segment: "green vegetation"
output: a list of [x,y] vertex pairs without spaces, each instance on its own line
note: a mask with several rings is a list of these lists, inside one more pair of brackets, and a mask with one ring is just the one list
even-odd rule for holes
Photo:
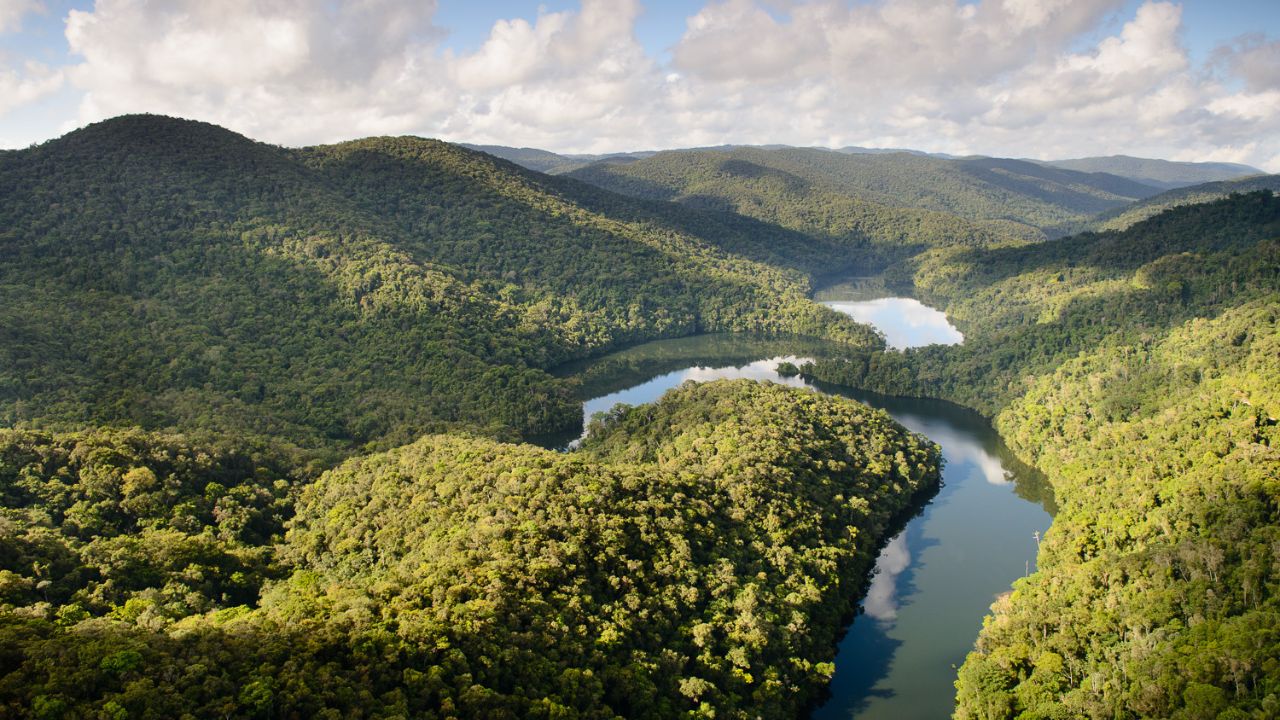
[[872,332],[808,300],[808,273],[831,266],[831,256],[800,235],[738,217],[628,200],[569,180],[557,180],[445,143],[409,138],[383,138],[302,150],[272,148],[207,124],[138,115],[100,123],[41,146],[0,155],[0,337],[0,424],[72,428],[88,423],[213,432],[338,451],[406,442],[423,433],[467,426],[497,437],[520,437],[577,424],[571,387],[544,372],[555,364],[640,340],[706,331],[794,332],[859,344],[878,342]]
[[1061,508],[1041,548],[1038,573],[1016,583],[1012,594],[1000,600],[958,679],[959,718],[1024,717],[1269,718],[1280,714],[1280,596],[1275,592],[1280,576],[1280,426],[1280,296],[1273,295],[1226,311],[1214,319],[1190,321],[1160,341],[1106,348],[1072,361],[1042,379],[1000,416],[998,427],[1016,449],[1050,476]]
[[61,435],[0,429],[0,606],[57,618],[66,625],[88,617],[116,616],[146,627],[217,609],[255,602],[263,581],[274,574],[270,545],[279,539],[292,508],[290,460],[250,447],[191,443],[182,437],[107,430]]
[[1081,229],[1104,230],[1122,230],[1173,207],[1203,203],[1224,198],[1234,193],[1247,193],[1261,190],[1280,191],[1280,175],[1264,175],[1240,180],[1212,182],[1171,190],[1137,202],[1131,205],[1104,213],[1085,224]]
[[977,245],[1014,240],[1037,240],[1060,224],[1087,219],[1098,213],[1159,192],[1154,188],[1110,175],[1078,173],[1021,161],[984,158],[946,159],[904,153],[854,154],[804,148],[736,148],[720,151],[670,151],[632,162],[598,162],[568,175],[625,194],[735,212],[818,237],[841,241],[865,258],[863,269],[873,269],[892,260],[900,260],[928,248],[946,245]]
[[[430,436],[395,450],[350,460],[304,487],[294,507],[290,485],[251,454],[197,448],[177,438],[129,433],[86,436],[6,435],[0,471],[11,521],[4,526],[6,609],[0,615],[6,673],[0,681],[0,709],[39,716],[456,717],[793,717],[825,684],[838,631],[893,518],[937,484],[938,449],[859,403],[777,386],[738,381],[684,386],[650,407],[617,411],[597,423],[580,453],[562,453],[462,436]],[[117,582],[135,569],[156,574],[152,589],[131,593]],[[229,591],[225,572],[241,554],[258,563]],[[236,592],[267,579],[259,605]],[[282,542],[278,531],[289,507],[297,508]],[[111,519],[62,523],[59,514]]]
[[[862,193],[849,193],[819,178],[810,177],[805,168],[781,161],[780,151],[737,149],[730,151],[673,151],[633,162],[600,162],[567,175],[618,193],[646,199],[672,201],[691,207],[735,213],[799,232],[839,248],[842,254],[857,257],[859,271],[872,271],[938,244],[984,244],[1001,240],[1039,237],[1039,232],[1025,226],[999,222],[989,223],[970,222],[944,212],[890,206],[864,197]],[[830,152],[838,158],[851,157]]]
[[1159,188],[1172,188],[1237,179],[1263,173],[1259,169],[1242,164],[1218,162],[1181,162],[1116,155],[1103,157],[1095,157],[1050,161],[1041,163],[1054,167],[1088,173],[1107,173]]
[[926,253],[902,271],[926,297],[943,305],[967,336],[963,346],[892,353],[874,352],[805,367],[808,375],[892,392],[951,398],[985,411],[1018,454],[1047,473],[1060,509],[1039,553],[1039,570],[998,602],[957,682],[959,718],[1273,717],[1280,706],[1280,649],[1274,629],[1280,626],[1280,564],[1271,552],[1280,536],[1280,454],[1276,453],[1280,407],[1280,199],[1266,191],[1171,210],[1120,232],[1090,233],[1051,243],[984,249],[950,248]]
[[[561,453],[505,442],[577,428],[577,392],[601,381],[591,370],[572,378],[551,369],[640,341],[714,331],[767,334],[719,340],[728,354],[779,341],[791,352],[836,343],[839,357],[781,371],[885,392],[952,399],[988,414],[1019,456],[1047,472],[1060,511],[1040,550],[1039,569],[1000,599],[957,680],[958,718],[1268,718],[1280,713],[1280,453],[1280,203],[1271,177],[1185,189],[1130,206],[1153,190],[1123,178],[1003,160],[754,148],[672,153],[592,165],[567,178],[545,176],[458,146],[414,138],[379,138],[297,150],[258,144],[212,125],[127,116],[0,159],[0,427],[0,629],[0,716],[89,717],[795,717],[829,678],[835,638],[894,519],[937,484],[938,449],[864,405],[750,381],[685,386],[651,407],[617,409],[596,419],[580,451]],[[943,307],[967,337],[964,345],[888,352],[876,333],[808,300],[812,278],[894,263],[883,280]],[[643,374],[708,352],[677,340],[609,360]],[[1042,243],[1047,234],[1088,221],[1110,229]]]

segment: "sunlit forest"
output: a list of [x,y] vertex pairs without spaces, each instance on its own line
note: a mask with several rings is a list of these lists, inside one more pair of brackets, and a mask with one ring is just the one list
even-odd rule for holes
[[[1044,473],[1057,512],[1028,573],[1000,592],[955,678],[956,718],[1270,718],[1280,714],[1280,218],[1276,175],[1189,183],[1117,175],[1133,163],[1067,164],[799,148],[736,147],[587,159],[489,146],[552,175],[453,143],[403,136],[286,149],[204,123],[138,114],[104,121],[0,158],[0,717],[60,718],[797,718],[819,704],[835,671],[837,642],[857,612],[883,544],[939,491],[942,455],[935,442],[861,402],[757,380],[687,382],[652,404],[616,407],[591,419],[580,446],[551,450],[532,441],[578,431],[585,399],[706,357],[608,354],[651,341],[722,332],[720,361],[749,362],[739,337],[776,350],[778,376],[962,405],[993,425],[1022,463]],[[965,342],[893,351],[880,332],[812,299],[815,289],[843,277],[876,274],[875,286],[943,309]]]

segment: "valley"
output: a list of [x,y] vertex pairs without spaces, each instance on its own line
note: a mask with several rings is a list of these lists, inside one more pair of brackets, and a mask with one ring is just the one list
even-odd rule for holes
[[[296,149],[268,145],[206,123],[135,114],[0,157],[0,714],[39,717],[664,717],[1267,718],[1279,708],[1280,466],[1280,252],[1280,205],[1273,175],[1164,188],[1107,172],[1010,159],[752,146],[639,154],[568,165],[533,151],[518,157],[564,174],[544,174],[459,145],[413,137],[380,137]],[[1112,162],[1107,168],[1178,178],[1248,169]]]

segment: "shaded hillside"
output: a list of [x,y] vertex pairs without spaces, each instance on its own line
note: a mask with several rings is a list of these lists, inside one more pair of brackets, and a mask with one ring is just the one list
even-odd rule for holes
[[582,159],[576,159],[548,151],[534,148],[481,145],[462,143],[461,146],[468,149],[486,153],[538,172],[549,173],[562,169],[573,169],[584,166],[596,158]]
[[1214,162],[1181,162],[1117,155],[1113,156],[1044,161],[1040,163],[1059,168],[1089,173],[1107,173],[1159,188],[1168,189],[1217,181],[1240,179],[1247,176],[1263,174],[1262,170],[1242,164]]
[[347,461],[297,492],[245,449],[203,448],[169,436],[103,433],[70,436],[0,431],[0,491],[7,500],[0,545],[0,716],[87,717],[654,718],[712,715],[733,720],[793,718],[830,680],[836,637],[896,516],[938,485],[939,449],[861,403],[769,384],[738,381],[683,386],[652,406],[617,412],[594,429],[582,452],[563,453],[460,436],[429,436],[397,449]]
[[883,204],[947,212],[974,220],[1002,220],[1046,228],[1074,215],[1089,215],[1157,192],[1150,187],[1111,175],[1057,170],[1018,160],[979,157],[950,159],[912,154],[851,155],[808,149],[782,150],[772,164],[788,163],[796,172],[848,194],[857,194]]
[[117,423],[249,433],[314,447],[413,437],[428,430],[465,425],[491,432],[525,434],[574,424],[578,413],[567,387],[541,369],[627,342],[708,330],[786,331],[830,335],[854,342],[878,342],[872,333],[807,300],[807,272],[829,265],[829,257],[802,236],[735,217],[630,201],[569,180],[556,180],[447,143],[410,138],[383,138],[295,151],[257,143],[212,125],[136,115],[101,123],[34,148],[0,156],[0,423]]
[[607,160],[622,161],[650,156],[656,153],[649,151],[596,154],[561,154],[534,148],[522,148],[494,145],[481,145],[461,143],[462,147],[482,152],[514,163],[528,169],[550,174],[562,174],[588,165],[595,162]]
[[923,394],[958,400],[990,414],[1014,451],[1046,473],[1060,509],[1040,548],[1037,571],[999,599],[959,677],[957,717],[967,719],[1034,717],[1272,717],[1280,706],[1280,642],[1280,561],[1272,551],[1280,540],[1280,394],[1280,199],[1266,191],[1168,210],[1121,232],[1087,233],[1051,243],[992,249],[951,248],[932,251],[906,269],[920,292],[942,306],[966,333],[963,346],[864,355],[808,366],[810,376],[900,394]]
[[669,152],[633,162],[602,162],[568,174],[573,177],[628,196],[677,202],[692,207],[733,212],[843,245],[847,254],[866,259],[863,269],[873,269],[939,244],[984,244],[1039,237],[1038,230],[1010,223],[981,223],[968,221],[948,213],[890,206],[847,193],[791,163],[781,163],[787,170],[754,162],[762,155],[770,158],[779,151],[740,149],[732,151]]
[[631,196],[677,201],[687,205],[728,210],[820,237],[839,239],[856,248],[875,248],[883,258],[898,259],[927,248],[951,244],[978,244],[1042,238],[1058,224],[1085,219],[1155,193],[1156,189],[1110,175],[1077,173],[1021,161],[984,158],[948,159],[911,154],[852,154],[814,149],[788,148],[779,149],[741,148],[714,152],[674,151],[631,162],[601,162],[572,172],[568,175]]
[[1081,229],[1098,230],[1122,230],[1173,207],[1207,202],[1223,198],[1233,193],[1246,193],[1261,190],[1280,191],[1280,175],[1264,175],[1238,180],[1212,182],[1171,190],[1137,202],[1131,205],[1104,213],[1084,224]]

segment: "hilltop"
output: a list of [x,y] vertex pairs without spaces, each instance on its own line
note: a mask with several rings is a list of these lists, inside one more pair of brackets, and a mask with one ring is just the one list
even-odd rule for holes
[[947,159],[906,153],[858,154],[799,148],[774,149],[741,148],[722,152],[668,152],[625,163],[603,161],[571,172],[567,175],[625,194],[735,212],[817,236],[863,242],[898,258],[931,246],[1042,239],[1056,234],[1056,227],[1156,194],[1160,190],[1116,176],[1060,170],[1023,161],[986,158]]
[[1161,189],[1170,189],[1214,181],[1233,180],[1248,176],[1265,174],[1262,170],[1243,164],[1215,162],[1180,162],[1157,159],[1140,158],[1122,155],[1045,161],[1036,161],[1046,165],[1069,170],[1091,173],[1107,173],[1119,176]]
[[712,330],[799,332],[859,343],[879,341],[871,331],[807,300],[810,273],[832,269],[831,250],[797,233],[736,216],[631,200],[569,179],[552,178],[459,146],[416,138],[378,138],[296,150],[259,143],[214,125],[154,116],[128,116],[93,125],[37,147],[0,155],[0,246],[0,423],[69,426],[87,422],[256,434],[313,448],[410,439],[425,431],[464,426],[503,436],[522,437],[578,421],[568,385],[543,371],[555,364],[635,341]]

